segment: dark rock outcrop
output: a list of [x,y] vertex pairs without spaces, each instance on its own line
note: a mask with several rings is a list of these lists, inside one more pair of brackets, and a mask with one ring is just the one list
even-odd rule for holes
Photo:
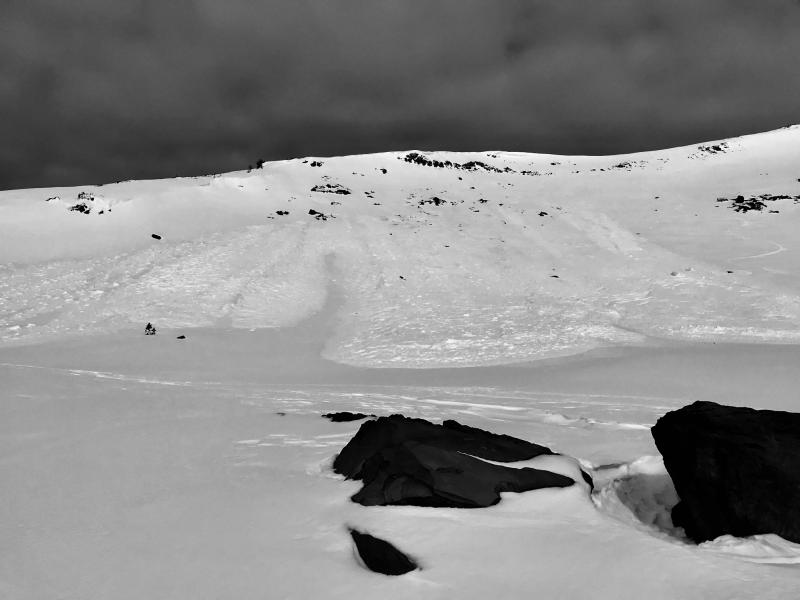
[[[758,196],[752,196],[747,198],[741,194],[731,199],[724,197],[717,198],[717,202],[730,202],[729,206],[736,212],[745,213],[752,211],[761,212],[768,207],[768,203],[783,200],[791,200],[796,204],[800,203],[800,195],[778,194],[762,194]],[[777,210],[769,210],[770,213],[777,213]]]
[[[491,172],[500,173],[515,173],[515,171],[509,167],[501,169],[477,160],[469,161],[462,164],[448,160],[440,161],[436,159],[432,159],[423,154],[416,152],[411,152],[402,157],[398,157],[399,159],[409,163],[431,167],[453,169],[471,171],[476,171],[480,169]],[[497,158],[496,154],[491,157]]]
[[323,184],[316,185],[311,188],[311,191],[323,193],[331,193],[343,195],[350,195],[351,191],[347,188],[337,183],[325,183]]
[[548,448],[509,436],[496,434],[463,425],[451,420],[439,426],[424,420],[393,415],[364,423],[356,434],[336,458],[333,466],[335,471],[349,478],[363,480],[364,486],[351,499],[363,505],[407,505],[470,508],[486,507],[498,503],[502,491],[522,492],[547,487],[565,487],[575,484],[571,477],[531,468],[513,468],[489,463],[482,459],[501,462],[527,460],[543,454],[553,454]]
[[354,529],[349,530],[359,555],[367,568],[378,573],[395,576],[405,574],[418,568],[417,564],[408,556],[386,541],[368,534],[360,532]]
[[652,429],[654,439],[681,500],[672,510],[673,524],[684,528],[688,537],[698,542],[709,540],[725,534],[742,537],[758,534],[773,533],[793,542],[800,542],[800,414],[786,412],[724,406],[711,402],[697,402],[662,416]]
[[432,204],[436,206],[439,206],[447,203],[445,200],[435,196],[433,198],[420,200],[418,204],[421,206],[428,204]]
[[336,412],[324,414],[322,416],[334,422],[350,422],[376,416],[362,413],[355,413],[347,411],[342,411],[340,412]]
[[83,214],[91,214],[91,208],[86,202],[82,202],[74,205],[68,208],[69,211],[77,212]]
[[332,217],[332,215],[327,215],[314,209],[309,209],[308,214],[312,216],[317,220],[327,221],[327,219]]

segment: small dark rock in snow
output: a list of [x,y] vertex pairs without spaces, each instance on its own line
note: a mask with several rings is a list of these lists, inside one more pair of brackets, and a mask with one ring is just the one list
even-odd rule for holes
[[180,335],[175,338],[181,340],[186,339],[186,336],[184,335]]
[[320,220],[325,221],[329,218],[333,216],[331,215],[327,215],[314,209],[309,209],[308,214],[312,216],[317,220]]
[[362,413],[355,413],[347,411],[343,411],[337,412],[323,414],[322,417],[327,418],[333,422],[347,422],[359,420],[376,416]]
[[689,538],[701,543],[726,534],[743,537],[759,534],[773,533],[795,543],[800,543],[800,414],[720,405],[712,402],[699,401],[662,416],[651,431],[681,501],[672,510],[673,524],[684,528]]
[[153,239],[160,240],[162,239],[162,236],[154,233],[155,234],[151,234],[151,236]]
[[367,568],[378,573],[395,576],[405,574],[418,568],[417,564],[409,557],[387,541],[353,529],[349,530],[359,555]]
[[281,216],[285,216],[290,214],[289,211],[283,210],[278,210],[277,209],[276,214]]
[[447,201],[435,196],[430,199],[424,200],[420,200],[418,204],[421,206],[428,204],[433,204],[436,206],[444,205]]
[[580,471],[582,477],[585,482],[589,485],[590,491],[594,491],[594,486],[592,477],[582,469]]
[[381,174],[385,174],[387,173],[387,169],[383,168],[382,168],[379,170],[383,173]]
[[575,484],[571,478],[547,471],[530,468],[512,468],[488,463],[481,459],[503,462],[525,460],[544,454],[552,454],[549,448],[505,435],[495,434],[449,420],[440,425],[399,415],[393,415],[366,422],[335,459],[333,466],[334,471],[349,478],[362,480],[365,486],[350,499],[363,505],[408,505],[442,507],[475,508],[490,506],[500,501],[500,491],[520,492],[547,487],[567,487]]
[[157,330],[156,329],[149,321],[146,325],[145,330],[145,335],[155,335]]

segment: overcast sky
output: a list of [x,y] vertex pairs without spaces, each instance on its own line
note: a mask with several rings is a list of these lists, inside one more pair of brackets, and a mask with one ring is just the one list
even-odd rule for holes
[[800,2],[795,0],[0,0],[0,189],[81,184],[220,172],[244,168],[255,160],[410,149],[507,150],[577,154],[609,154],[673,146],[770,129],[800,121]]

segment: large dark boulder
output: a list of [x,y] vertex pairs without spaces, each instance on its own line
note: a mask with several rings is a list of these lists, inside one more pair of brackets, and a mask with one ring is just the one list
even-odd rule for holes
[[672,510],[673,524],[684,528],[688,537],[698,542],[710,540],[725,534],[742,537],[758,534],[773,533],[793,542],[800,542],[800,414],[776,411],[725,406],[710,402],[697,402],[661,417],[652,429],[654,439],[681,500]]
[[334,461],[334,470],[348,478],[363,480],[364,487],[351,498],[362,505],[406,505],[474,508],[490,506],[500,501],[500,491],[520,492],[547,487],[568,487],[575,481],[563,475],[531,468],[513,468],[488,463],[481,459],[502,462],[521,461],[552,452],[548,448],[509,436],[495,434],[449,421],[436,425],[425,420],[393,415],[364,423]]

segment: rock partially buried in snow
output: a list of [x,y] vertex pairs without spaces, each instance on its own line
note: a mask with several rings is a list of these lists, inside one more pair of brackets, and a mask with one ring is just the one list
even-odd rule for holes
[[521,492],[547,487],[567,487],[576,483],[570,477],[534,468],[514,468],[493,464],[485,461],[509,462],[525,460],[552,453],[548,448],[509,436],[495,434],[449,421],[436,425],[425,420],[393,415],[365,423],[334,461],[334,471],[349,478],[362,480],[365,486],[352,497],[352,501],[365,505],[407,505],[466,508],[488,507],[499,502],[501,492]]
[[697,402],[662,416],[652,429],[654,439],[681,500],[673,509],[672,518],[675,525],[683,527],[688,537],[699,543],[727,534],[739,537],[773,533],[793,542],[800,542],[800,414],[786,412],[724,406],[711,402]]
[[366,567],[375,572],[392,576],[402,575],[417,569],[418,565],[408,556],[386,541],[368,534],[360,532],[354,529],[350,529],[350,533],[360,557]]
[[355,413],[347,411],[342,411],[340,412],[336,412],[324,414],[322,416],[334,422],[349,422],[374,417],[375,415],[360,413]]

